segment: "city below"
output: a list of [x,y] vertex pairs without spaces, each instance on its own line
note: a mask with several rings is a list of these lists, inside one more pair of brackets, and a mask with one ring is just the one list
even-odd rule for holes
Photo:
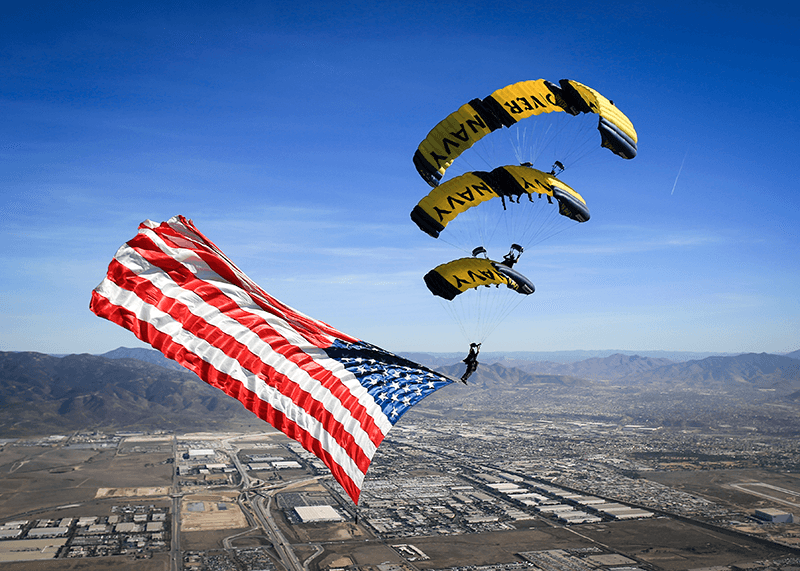
[[0,421],[0,564],[3,570],[282,571],[719,571],[800,569],[800,387],[795,356],[745,355],[680,362],[615,354],[564,365],[520,361],[482,364],[468,385],[453,383],[412,407],[382,442],[367,473],[358,505],[354,504],[319,459],[221,393],[188,374],[130,358],[76,355],[60,358],[34,353],[3,353],[2,357],[4,417]]
[[353,505],[319,460],[277,431],[241,434],[91,433],[5,440],[0,455],[3,477],[0,559],[6,569],[71,569],[69,562],[117,561],[117,568],[217,570],[259,569],[297,571],[356,569],[383,571],[442,569],[773,569],[796,569],[800,562],[800,526],[792,520],[800,507],[800,484],[796,471],[800,458],[796,443],[754,433],[734,436],[646,426],[575,422],[452,421],[421,413],[394,428],[380,449],[369,471],[358,506]]

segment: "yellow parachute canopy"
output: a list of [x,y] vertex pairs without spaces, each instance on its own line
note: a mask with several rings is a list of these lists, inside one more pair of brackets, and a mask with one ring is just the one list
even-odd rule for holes
[[536,291],[533,285],[528,279],[512,269],[500,263],[484,258],[471,257],[458,259],[438,266],[424,276],[424,280],[427,286],[432,293],[447,300],[452,300],[458,295],[468,290],[482,286],[503,285],[523,295],[528,295]]
[[510,165],[497,168],[490,172],[477,171],[468,173],[450,180],[436,187],[414,207],[411,213],[411,217],[421,230],[436,238],[445,227],[460,214],[493,198],[500,197],[505,211],[506,206],[505,199],[516,197],[518,203],[522,194],[527,195],[529,201],[533,202],[533,195],[546,195],[551,203],[550,197],[557,199],[559,213],[578,222],[586,222],[590,216],[584,199],[574,190],[551,174],[525,166]]
[[598,126],[602,139],[602,145],[627,160],[637,155],[637,135],[630,120],[609,100],[593,89],[572,80],[562,79],[559,86],[543,79],[518,82],[500,89],[483,99],[475,99],[464,105],[435,126],[420,144],[413,157],[413,161],[420,175],[430,186],[436,186],[454,160],[484,136],[501,127],[509,127],[523,119],[544,113],[565,112],[575,116],[581,113],[596,113],[600,117]]

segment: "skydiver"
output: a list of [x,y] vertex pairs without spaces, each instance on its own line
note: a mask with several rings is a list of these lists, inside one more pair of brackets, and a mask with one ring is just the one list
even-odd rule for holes
[[[564,166],[560,161],[556,160],[553,165],[552,170],[548,173],[551,175],[556,176],[560,174],[565,170]],[[558,172],[555,171],[558,169]]]
[[475,248],[474,248],[472,252],[472,257],[477,257],[482,254],[484,258],[488,258],[487,252],[485,248],[483,246],[479,246]]
[[481,343],[471,343],[470,346],[469,353],[463,361],[466,365],[466,369],[460,380],[465,384],[467,384],[467,379],[474,373],[478,366],[477,357],[480,351]]
[[501,264],[506,266],[512,268],[514,264],[518,261],[520,256],[523,252],[523,247],[515,243],[511,245],[509,253],[504,256]]

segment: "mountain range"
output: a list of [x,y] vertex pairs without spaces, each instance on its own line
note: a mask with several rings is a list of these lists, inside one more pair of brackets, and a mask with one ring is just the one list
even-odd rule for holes
[[[257,426],[260,422],[237,401],[205,383],[155,350],[121,348],[102,355],[81,354],[58,357],[32,352],[0,352],[0,437],[96,429],[123,429],[230,430],[232,426]],[[606,389],[610,386],[671,390],[767,390],[783,401],[800,401],[800,361],[796,352],[790,355],[750,354],[710,357],[682,362],[659,358],[620,354],[591,358],[571,363],[535,361],[504,357],[492,363],[483,362],[466,387],[459,384],[459,396],[473,395],[476,402],[497,403],[497,396],[526,398],[526,391],[542,391],[549,387],[591,393],[593,387]],[[460,376],[464,365],[451,359],[450,364],[436,368],[452,376]],[[444,389],[433,397],[452,390]]]
[[176,370],[130,358],[115,359],[85,354],[56,357],[34,352],[0,352],[0,435],[5,437],[35,434],[52,434],[83,430],[118,428],[148,430],[153,428],[199,430],[225,426],[233,422],[252,423],[259,422],[236,400],[228,397],[185,370]]

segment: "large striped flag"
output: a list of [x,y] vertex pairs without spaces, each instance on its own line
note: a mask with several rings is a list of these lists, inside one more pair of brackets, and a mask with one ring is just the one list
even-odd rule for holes
[[432,392],[451,383],[451,379],[346,334],[290,308],[265,292],[239,269],[187,219],[179,215],[164,223],[142,222],[137,235],[119,249],[109,266],[107,276],[92,293],[90,309],[96,314],[132,331],[136,336],[198,375],[201,379],[242,402],[251,411],[299,443],[322,460],[356,504],[366,472],[376,449],[394,424],[412,406]]

